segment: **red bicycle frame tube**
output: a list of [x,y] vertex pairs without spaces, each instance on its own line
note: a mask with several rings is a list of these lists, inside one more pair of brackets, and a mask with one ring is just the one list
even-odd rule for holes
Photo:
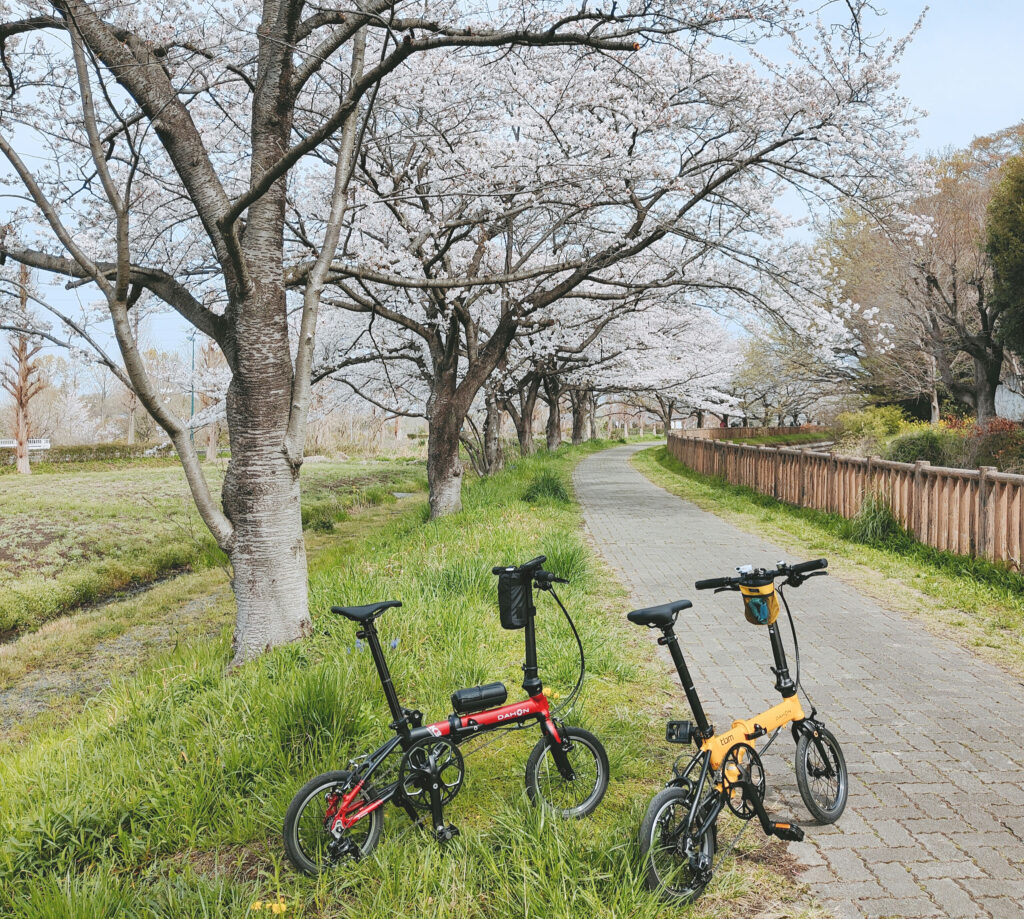
[[[543,721],[548,731],[556,742],[562,742],[550,714],[550,707],[547,697],[542,692],[526,700],[459,717],[458,722],[461,728],[469,728],[474,725],[484,728],[491,728],[528,718],[536,718]],[[426,726],[431,734],[438,737],[448,736],[451,732],[450,719]]]
[[[476,727],[482,730],[493,729],[530,718],[535,718],[543,722],[546,731],[555,743],[561,743],[561,737],[551,716],[549,701],[542,691],[527,700],[459,717],[453,715],[448,719],[428,725],[424,728],[434,737],[451,736],[453,718],[461,729],[471,730]],[[345,794],[331,822],[332,832],[340,825],[344,829],[348,829],[365,816],[384,804],[385,797],[357,806],[356,800],[365,783],[359,782]]]
[[337,814],[331,822],[331,831],[335,830],[340,822],[342,829],[348,829],[365,816],[385,804],[385,799],[381,798],[363,805],[352,811],[352,807],[363,786],[364,782],[358,782],[343,798]]

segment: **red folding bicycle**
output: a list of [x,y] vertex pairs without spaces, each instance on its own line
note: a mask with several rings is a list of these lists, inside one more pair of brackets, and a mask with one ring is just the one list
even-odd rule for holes
[[[542,569],[546,557],[540,556],[520,566],[497,567],[500,620],[505,629],[525,631],[524,701],[506,704],[507,688],[500,682],[455,691],[451,698],[453,713],[444,720],[423,726],[423,713],[401,706],[382,650],[375,621],[386,610],[403,605],[393,600],[331,610],[360,625],[356,636],[368,643],[391,714],[394,736],[376,750],[350,761],[348,769],[328,772],[311,779],[294,797],[284,818],[285,853],[296,868],[310,875],[367,856],[378,844],[383,828],[383,807],[388,801],[403,808],[416,824],[429,814],[435,837],[444,843],[459,833],[457,829],[444,821],[443,809],[462,788],[465,771],[460,743],[481,733],[539,725],[541,735],[526,765],[526,790],[530,800],[562,818],[582,818],[593,812],[605,794],[609,778],[608,758],[600,740],[583,728],[563,726],[556,716],[569,708],[581,688],[586,668],[582,643],[569,613],[552,587],[567,580]],[[580,669],[578,681],[565,700],[553,711],[538,675],[533,588],[551,594],[565,616],[579,647]]]

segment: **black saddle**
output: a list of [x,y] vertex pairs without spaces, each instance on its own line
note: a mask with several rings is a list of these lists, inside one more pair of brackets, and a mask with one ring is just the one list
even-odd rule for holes
[[387,609],[402,606],[402,602],[393,600],[380,602],[359,606],[351,606],[347,607],[337,606],[331,607],[331,613],[344,616],[353,621],[362,623],[374,618]]
[[678,612],[692,607],[692,603],[686,599],[670,603],[634,610],[627,614],[628,620],[634,624],[646,626],[663,628],[673,623]]

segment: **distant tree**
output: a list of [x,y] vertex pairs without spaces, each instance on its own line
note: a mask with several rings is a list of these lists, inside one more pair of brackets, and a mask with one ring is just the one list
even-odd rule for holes
[[[31,435],[30,403],[46,386],[37,354],[42,350],[42,344],[37,340],[31,339],[27,331],[16,331],[9,338],[11,356],[3,365],[4,374],[0,383],[14,400],[14,438],[16,442],[16,461],[18,474],[31,474],[28,442]],[[27,267],[22,265],[19,271],[19,314],[28,317],[28,299],[29,275]],[[26,328],[31,324],[26,322]]]
[[1008,160],[1002,171],[1002,176],[993,193],[987,212],[986,247],[993,269],[992,301],[1003,315],[1003,341],[1019,355],[1024,355],[1024,156],[1017,156]]

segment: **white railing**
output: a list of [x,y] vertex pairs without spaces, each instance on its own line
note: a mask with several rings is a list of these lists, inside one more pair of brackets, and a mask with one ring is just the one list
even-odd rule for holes
[[[43,451],[51,450],[51,441],[47,438],[32,438],[28,440],[28,447],[30,452]],[[0,438],[0,449],[16,449],[17,445],[16,439],[10,438]]]

